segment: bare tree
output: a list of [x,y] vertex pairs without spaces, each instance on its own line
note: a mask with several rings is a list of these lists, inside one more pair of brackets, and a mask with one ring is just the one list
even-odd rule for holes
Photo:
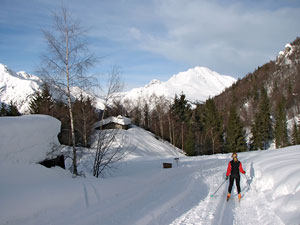
[[90,137],[94,127],[94,123],[96,122],[97,118],[96,110],[93,105],[94,105],[93,98],[89,96],[84,96],[81,94],[78,99],[77,98],[73,104],[74,121],[75,129],[77,133],[81,142],[81,145],[87,148],[90,140]]
[[125,148],[125,144],[126,140],[124,135],[120,134],[120,130],[116,129],[111,129],[107,130],[100,130],[98,134],[97,144],[96,149],[93,167],[93,176],[98,177],[101,175],[104,175],[104,170],[107,169],[114,169],[113,165],[117,162],[124,158],[126,152]]
[[43,29],[43,33],[48,46],[48,50],[42,57],[42,65],[39,71],[46,81],[47,83],[51,83],[61,91],[66,98],[69,111],[70,122],[73,153],[73,171],[74,175],[77,175],[77,160],[76,147],[74,123],[72,107],[71,87],[75,87],[76,86],[81,88],[89,86],[91,83],[91,77],[86,76],[85,71],[96,62],[96,57],[88,51],[86,42],[84,39],[85,30],[83,30],[78,21],[74,19],[70,12],[66,8],[62,7],[60,13],[54,13],[53,18],[54,18],[52,30],[47,31]]
[[[97,134],[97,143],[95,149],[95,154],[93,168],[93,174],[95,177],[99,177],[99,175],[103,175],[104,169],[112,169],[113,164],[123,158],[125,153],[124,145],[125,141],[125,136],[120,134],[118,129],[111,129],[107,130],[103,129],[103,124],[100,120],[100,125],[99,130]],[[104,107],[101,120],[104,120],[105,113],[109,103],[114,101],[114,98],[118,98],[117,93],[121,91],[123,87],[123,83],[121,81],[119,73],[119,69],[117,67],[113,67],[113,68],[108,79],[107,86],[107,91],[103,98],[104,100]],[[117,138],[122,139],[121,141]]]
[[122,91],[124,87],[124,83],[121,80],[120,76],[120,72],[119,67],[115,66],[114,66],[111,71],[107,80],[107,86],[106,84],[107,89],[106,93],[102,97],[104,100],[104,107],[101,119],[104,119],[105,113],[107,109],[109,103],[113,103],[115,99],[116,99],[120,96],[117,95],[117,93]]

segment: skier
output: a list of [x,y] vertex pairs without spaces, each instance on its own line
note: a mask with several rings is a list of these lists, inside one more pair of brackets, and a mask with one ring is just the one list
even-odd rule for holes
[[228,166],[226,176],[226,180],[227,180],[229,175],[230,175],[228,191],[227,197],[227,201],[228,201],[231,195],[232,188],[234,181],[235,180],[238,192],[238,197],[239,201],[241,198],[240,177],[240,172],[244,174],[247,173],[243,170],[242,165],[242,164],[237,158],[237,153],[233,153],[232,156],[233,160],[231,160],[228,164]]

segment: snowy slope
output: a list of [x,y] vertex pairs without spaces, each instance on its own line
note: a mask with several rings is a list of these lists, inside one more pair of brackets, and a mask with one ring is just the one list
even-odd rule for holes
[[179,96],[182,92],[185,94],[187,99],[193,102],[198,101],[204,101],[209,98],[221,93],[225,88],[231,86],[236,80],[232,77],[218,74],[218,73],[204,67],[196,67],[183,72],[177,74],[172,76],[168,81],[164,82],[158,80],[154,80],[144,87],[132,89],[132,90],[126,93],[123,93],[124,98],[134,101],[138,100],[138,98],[148,99],[154,94],[158,96],[164,96],[169,99],[174,99],[176,93]]
[[124,135],[126,140],[128,140],[128,150],[129,152],[126,158],[128,159],[143,158],[157,158],[172,157],[176,157],[183,156],[180,149],[176,148],[169,143],[165,141],[159,140],[150,132],[138,127],[134,126],[128,130],[121,130],[119,135]]
[[[40,165],[10,161],[4,162],[0,153],[0,224],[29,225],[49,224],[64,225],[96,225],[100,224],[111,225],[181,224],[220,224],[224,225],[239,224],[276,224],[299,225],[300,219],[300,146],[294,146],[282,149],[239,153],[238,156],[247,174],[241,177],[242,199],[240,204],[237,200],[237,194],[234,186],[230,202],[225,201],[228,186],[227,181],[212,198],[211,196],[224,180],[227,166],[230,159],[230,154],[195,157],[190,158],[175,153],[170,146],[157,140],[149,133],[139,128],[132,128],[125,132],[132,147],[136,150],[136,154],[122,161],[115,172],[104,179],[97,179],[88,175],[84,178],[73,178],[69,172],[58,168],[47,169]],[[17,140],[23,141],[21,132],[16,134],[11,146],[21,145]],[[173,162],[173,169],[162,169],[162,162]],[[30,143],[34,146],[42,136],[30,138]],[[180,156],[180,161],[178,167],[174,162],[174,156]],[[47,140],[43,138],[45,146],[49,144]],[[7,150],[0,147],[0,152]]]

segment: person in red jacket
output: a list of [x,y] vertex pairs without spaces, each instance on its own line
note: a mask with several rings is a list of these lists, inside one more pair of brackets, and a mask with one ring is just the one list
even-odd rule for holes
[[237,155],[237,153],[233,153],[232,156],[233,160],[231,160],[228,164],[227,172],[226,175],[226,179],[228,179],[228,177],[230,174],[229,183],[227,198],[227,202],[228,201],[231,195],[232,188],[234,181],[235,180],[237,188],[239,201],[241,198],[241,193],[240,195],[241,190],[240,185],[240,172],[244,174],[246,173],[243,168],[242,165],[242,163],[238,160]]

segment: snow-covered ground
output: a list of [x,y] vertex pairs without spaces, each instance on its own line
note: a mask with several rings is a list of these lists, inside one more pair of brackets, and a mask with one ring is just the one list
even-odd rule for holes
[[[226,168],[231,154],[195,157],[185,157],[166,143],[160,142],[149,133],[137,127],[124,131],[135,152],[130,153],[133,157],[128,157],[119,164],[117,171],[109,176],[98,179],[91,176],[75,178],[67,171],[59,168],[48,169],[31,161],[17,160],[9,160],[17,157],[7,157],[7,154],[0,154],[0,224],[9,224],[36,225],[40,224],[73,225],[105,225],[184,224],[220,224],[224,225],[235,224],[289,224],[300,225],[300,146],[294,146],[282,149],[241,153],[237,154],[247,172],[246,176],[242,175],[241,184],[243,197],[241,203],[237,201],[236,190],[234,186],[232,199],[225,201],[228,185],[226,181],[216,194],[212,195],[225,178]],[[24,142],[22,132],[18,132],[5,150],[0,144],[0,153],[8,151],[10,145],[12,150],[17,146],[23,146],[18,140]],[[45,145],[49,145],[48,137],[53,137],[55,129],[43,132]],[[162,169],[162,162],[173,162],[173,169]],[[179,166],[175,164],[174,157],[180,157]],[[0,142],[9,140],[8,135],[4,138],[0,137]],[[33,146],[35,141],[33,137],[28,140]],[[0,117],[0,128],[5,120]],[[50,118],[46,118],[49,124],[53,122]],[[15,126],[7,129],[19,129]],[[42,138],[40,133],[37,139]],[[33,154],[32,150],[27,154]]]

